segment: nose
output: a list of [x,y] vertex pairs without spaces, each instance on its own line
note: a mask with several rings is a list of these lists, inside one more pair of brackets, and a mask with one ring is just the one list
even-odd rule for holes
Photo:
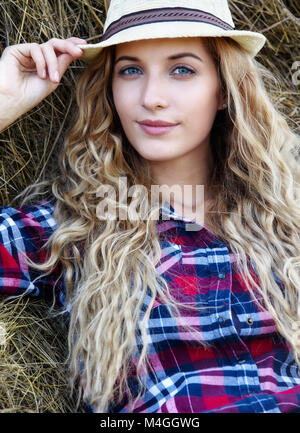
[[145,78],[143,85],[141,96],[141,105],[146,109],[151,111],[155,111],[156,109],[160,109],[165,108],[168,106],[165,83],[163,83],[161,78],[155,75],[149,76]]

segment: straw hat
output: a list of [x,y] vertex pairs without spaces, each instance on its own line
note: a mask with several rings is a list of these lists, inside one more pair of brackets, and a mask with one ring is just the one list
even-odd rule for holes
[[266,40],[265,36],[256,32],[235,30],[235,28],[227,0],[111,0],[106,19],[101,43],[81,45],[78,46],[84,50],[83,60],[91,61],[98,55],[102,48],[126,42],[147,39],[186,37],[202,37],[206,36],[215,37],[227,36],[238,42],[253,57],[260,51]]

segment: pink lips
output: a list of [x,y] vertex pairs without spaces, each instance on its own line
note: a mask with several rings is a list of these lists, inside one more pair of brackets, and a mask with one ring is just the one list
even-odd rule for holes
[[174,129],[178,124],[176,124],[168,122],[162,120],[158,120],[154,121],[149,119],[147,119],[137,123],[140,125],[140,126],[147,134],[152,135],[162,135],[167,133]]

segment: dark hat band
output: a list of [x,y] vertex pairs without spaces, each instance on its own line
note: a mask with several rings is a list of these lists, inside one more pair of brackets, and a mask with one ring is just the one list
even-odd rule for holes
[[121,31],[136,26],[161,22],[183,21],[205,23],[213,25],[225,30],[233,30],[235,28],[214,15],[200,10],[178,7],[169,7],[167,8],[163,8],[146,10],[133,13],[124,16],[110,24],[102,37],[102,41],[104,41]]

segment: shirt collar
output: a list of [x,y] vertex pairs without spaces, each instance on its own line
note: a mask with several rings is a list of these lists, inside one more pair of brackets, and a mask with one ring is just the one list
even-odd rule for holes
[[197,231],[201,230],[206,227],[203,227],[205,226],[199,224],[192,220],[184,217],[177,213],[169,202],[165,200],[160,208],[160,216],[159,218],[161,222],[171,220],[177,226],[181,226],[179,227],[185,228],[186,231]]
[[191,239],[193,243],[194,242],[204,243],[204,245],[208,245],[223,246],[223,241],[213,232],[204,225],[201,225],[192,220],[185,218],[177,213],[169,202],[165,200],[159,210],[160,214],[159,219],[159,223],[157,229],[158,233],[162,234],[169,231],[173,232],[174,228],[176,233],[180,235],[180,243],[184,245],[190,245]]

